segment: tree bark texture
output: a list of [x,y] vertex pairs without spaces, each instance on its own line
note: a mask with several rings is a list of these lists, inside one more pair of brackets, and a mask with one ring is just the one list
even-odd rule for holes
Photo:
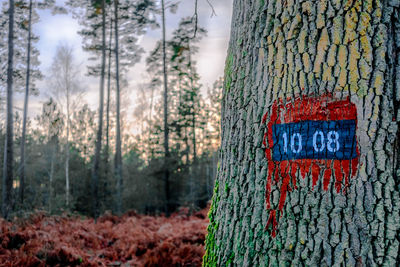
[[5,156],[3,170],[2,204],[2,213],[3,217],[7,219],[11,210],[12,206],[12,195],[13,173],[13,163],[14,159],[13,154],[13,68],[14,46],[13,39],[14,41],[14,1],[10,0],[8,14],[9,12],[8,53],[7,83],[7,118],[6,127]]
[[[245,266],[400,266],[399,242],[400,238],[399,194],[400,176],[399,135],[400,71],[400,1],[388,0],[323,0],[319,1],[267,0],[256,1],[234,0],[231,37],[226,63],[222,119],[222,139],[216,184],[209,214],[210,220],[206,242],[205,266],[220,266],[224,265]],[[348,158],[332,157],[318,158],[313,153],[300,159],[277,160],[274,150],[279,138],[283,137],[281,156],[289,149],[298,153],[301,149],[300,135],[292,134],[292,138],[275,135],[279,125],[311,125],[324,120],[334,124],[341,119],[356,124],[351,150],[355,152]],[[331,145],[338,135],[332,132],[324,133],[314,132],[318,144],[314,144],[315,151],[339,148],[339,143]]]

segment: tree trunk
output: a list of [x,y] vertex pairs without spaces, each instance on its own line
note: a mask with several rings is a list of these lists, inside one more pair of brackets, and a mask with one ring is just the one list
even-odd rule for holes
[[[112,47],[111,49],[112,43],[112,19],[111,21],[110,33],[109,40],[109,45],[108,66],[107,89],[106,118],[106,146],[107,150],[106,157],[106,163],[108,163],[109,143],[109,134],[110,114],[110,103],[111,83],[111,71]],[[106,170],[108,172],[107,167]]]
[[14,31],[14,0],[9,0],[9,21],[8,44],[8,58],[7,81],[7,114],[5,156],[4,165],[3,167],[4,169],[2,193],[2,213],[3,217],[7,219],[12,205],[12,194],[13,172],[13,160],[14,162],[13,153],[13,61],[14,51],[13,47]]
[[400,92],[400,1],[367,0],[363,1],[285,1],[275,0],[253,1],[234,0],[231,37],[226,64],[222,117],[222,139],[217,178],[212,201],[204,261],[205,266],[233,265],[238,266],[400,266],[400,225],[399,214],[400,158],[399,154]]
[[162,40],[163,62],[163,74],[164,80],[163,78],[164,90],[164,149],[165,151],[164,170],[165,194],[166,198],[166,212],[168,216],[170,209],[170,194],[169,171],[168,165],[169,155],[169,136],[168,113],[168,79],[167,75],[166,52],[166,40],[165,17],[165,7],[164,0],[161,0],[162,16]]
[[[149,113],[147,129],[148,127],[148,135],[147,140],[149,140],[150,140],[152,134],[151,134],[152,116],[153,107],[154,97],[154,86],[151,86],[150,91],[151,89],[150,102]],[[149,143],[148,145],[150,154],[148,158],[148,162],[150,162],[151,159],[154,158],[154,150],[151,145],[149,141]]]
[[27,69],[26,78],[25,95],[24,99],[23,122],[22,129],[21,146],[21,150],[20,173],[20,179],[19,198],[20,204],[23,205],[24,198],[25,180],[25,151],[26,133],[27,115],[29,95],[30,76],[30,72],[31,38],[32,14],[32,0],[30,0],[29,3],[28,31],[27,59]]
[[112,45],[112,34],[113,24],[112,19],[110,19],[111,23],[110,24],[110,31],[108,47],[109,51],[108,57],[108,61],[107,84],[107,88],[106,111],[106,146],[104,154],[104,163],[105,167],[104,176],[105,176],[103,188],[103,192],[102,201],[106,202],[107,200],[108,189],[109,163],[109,155],[110,151],[109,142],[110,117],[110,113],[111,81],[111,71],[112,51],[113,51],[111,47]]
[[66,206],[68,210],[70,203],[70,185],[69,170],[70,150],[70,146],[69,139],[71,123],[70,113],[71,105],[71,93],[70,78],[69,74],[71,64],[70,59],[72,60],[72,58],[68,57],[66,57],[65,68],[65,83],[66,87],[65,89],[67,105],[66,104],[67,112],[66,143],[65,150],[66,154],[65,167],[65,171],[66,193]]
[[66,152],[65,172],[66,182],[66,204],[67,208],[69,208],[70,200],[70,187],[69,170],[70,150],[69,136],[70,132],[70,100],[69,91],[67,88],[67,125],[66,148],[65,146]]
[[51,161],[49,179],[49,212],[51,215],[52,209],[52,204],[53,186],[54,169],[55,161],[55,154],[56,147],[55,149],[56,144],[53,144],[53,139],[51,142]]
[[[197,159],[196,139],[196,115],[197,115],[195,107],[196,107],[196,101],[192,94],[192,102],[193,106],[192,115],[192,128],[193,136],[192,134],[193,152],[193,162],[195,163]],[[191,89],[193,93],[194,88],[194,84],[195,72],[194,74],[191,58],[191,53],[190,40],[188,40],[188,58],[189,62],[188,63],[190,67],[189,66],[190,78]]]
[[115,173],[117,181],[117,214],[121,214],[122,208],[122,183],[123,183],[122,164],[121,138],[120,115],[120,95],[119,72],[119,57],[118,26],[118,1],[114,1],[114,13],[115,27],[114,31],[115,37],[115,52],[116,74],[116,143],[115,166]]
[[101,3],[102,25],[102,49],[101,68],[101,72],[99,94],[99,107],[98,128],[96,140],[96,143],[94,159],[92,174],[92,194],[93,200],[92,198],[93,203],[92,212],[94,217],[97,218],[98,214],[98,185],[100,166],[100,159],[102,136],[103,124],[104,102],[104,91],[105,69],[105,62],[106,54],[105,47],[106,49],[105,36],[105,0],[102,0]]

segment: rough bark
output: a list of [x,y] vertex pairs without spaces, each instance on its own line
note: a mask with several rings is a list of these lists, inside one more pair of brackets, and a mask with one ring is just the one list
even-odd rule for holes
[[114,15],[115,27],[114,31],[115,35],[115,53],[116,75],[116,141],[115,164],[115,176],[117,180],[117,213],[121,215],[122,209],[122,182],[123,184],[122,164],[121,138],[120,113],[120,94],[119,71],[119,57],[118,22],[118,1],[114,1]]
[[105,24],[106,26],[105,11],[105,0],[101,0],[102,30],[102,45],[101,68],[100,84],[99,93],[99,103],[98,126],[95,150],[94,160],[92,174],[92,191],[93,203],[92,212],[95,219],[98,215],[98,186],[100,166],[100,157],[102,142],[103,119],[104,107],[104,92],[105,70],[106,48]]
[[21,206],[24,200],[25,178],[25,151],[26,133],[27,115],[28,107],[29,93],[30,77],[31,43],[31,38],[32,16],[32,0],[30,0],[29,3],[28,27],[28,34],[27,57],[27,67],[26,80],[25,93],[24,102],[23,119],[22,132],[21,143],[20,150],[21,148],[20,171],[20,178],[19,199]]
[[[204,265],[211,266],[233,265],[238,266],[398,266],[400,262],[399,244],[400,238],[399,200],[400,170],[399,144],[400,58],[400,0],[342,0],[296,1],[266,0],[254,1],[234,0],[231,37],[226,64],[222,118],[222,139],[217,178],[211,207]],[[274,122],[273,113],[275,103],[282,103],[281,116],[292,116],[285,107],[308,97],[322,100],[328,96],[338,101],[350,101],[356,108],[356,138],[358,145],[357,163],[337,160],[320,160],[318,164],[299,166],[301,170],[289,173],[290,180],[285,184],[291,162],[287,162],[288,170],[284,171],[267,159],[268,139],[265,146],[263,140],[270,122]],[[282,194],[286,194],[286,201],[281,202]],[[274,213],[276,221],[274,229]]]
[[3,217],[7,219],[11,210],[12,206],[12,194],[13,172],[13,163],[14,159],[13,154],[13,67],[14,45],[13,41],[14,39],[14,0],[9,0],[9,12],[8,53],[7,83],[7,111],[6,134],[3,173],[2,200],[2,213]]

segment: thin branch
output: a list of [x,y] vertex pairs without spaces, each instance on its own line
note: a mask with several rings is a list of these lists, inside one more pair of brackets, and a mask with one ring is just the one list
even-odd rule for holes
[[194,18],[194,31],[193,40],[196,36],[196,35],[198,27],[198,0],[195,0],[195,10],[194,14],[192,18],[192,21]]
[[[206,0],[211,9],[212,10],[211,15],[210,17],[217,16],[217,15],[214,8],[212,4],[209,0]],[[197,0],[196,1],[197,3]]]
[[166,3],[164,9],[166,10],[174,6],[175,6],[179,5],[181,1],[177,1],[175,2],[169,1],[171,2]]

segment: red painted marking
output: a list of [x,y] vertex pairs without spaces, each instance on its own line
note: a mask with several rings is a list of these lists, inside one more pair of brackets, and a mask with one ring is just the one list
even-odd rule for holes
[[341,161],[342,169],[344,174],[345,182],[345,187],[346,189],[349,185],[350,168],[350,160],[343,160]]
[[318,162],[315,162],[312,166],[312,190],[314,190],[314,188],[318,181],[321,169],[319,165],[318,166]]
[[277,223],[276,214],[276,210],[271,210],[270,213],[269,218],[267,224],[267,229],[268,227],[268,226],[272,224],[272,234],[271,232],[272,237],[276,237]]
[[326,163],[328,167],[325,169],[324,174],[323,186],[323,190],[327,191],[329,186],[330,181],[332,174],[331,164],[332,160],[327,160]]
[[[278,162],[273,162],[272,157],[273,140],[272,125],[274,124],[298,122],[309,120],[321,121],[342,120],[355,120],[357,126],[357,112],[355,104],[351,103],[349,99],[341,100],[335,100],[330,94],[317,98],[305,96],[291,100],[290,98],[286,99],[286,105],[281,99],[274,102],[270,111],[263,116],[262,123],[267,123],[267,129],[263,139],[263,144],[265,147],[265,155],[268,161],[268,172],[265,197],[266,199],[266,207],[270,212],[268,221],[266,227],[272,226],[271,236],[275,238],[278,228],[277,210],[280,218],[282,216],[285,203],[288,192],[297,189],[296,173],[300,170],[300,176],[304,179],[307,174],[311,172],[312,180],[312,191],[323,173],[323,190],[328,191],[332,178],[333,173],[335,177],[334,186],[337,193],[344,192],[349,185],[351,177],[356,175],[358,167],[358,157],[351,160],[336,160],[306,159],[286,160]],[[278,207],[271,207],[271,194],[273,185],[280,188],[280,195]],[[345,180],[343,191],[342,186],[343,179]],[[356,147],[357,155],[359,155],[358,147]]]
[[299,164],[296,162],[291,162],[291,171],[290,175],[292,179],[293,189],[297,189],[296,180],[296,174],[298,170],[299,166],[298,168]]
[[341,190],[341,188],[343,177],[342,166],[340,161],[334,161],[334,171],[336,180],[335,183],[335,187],[338,194]]

